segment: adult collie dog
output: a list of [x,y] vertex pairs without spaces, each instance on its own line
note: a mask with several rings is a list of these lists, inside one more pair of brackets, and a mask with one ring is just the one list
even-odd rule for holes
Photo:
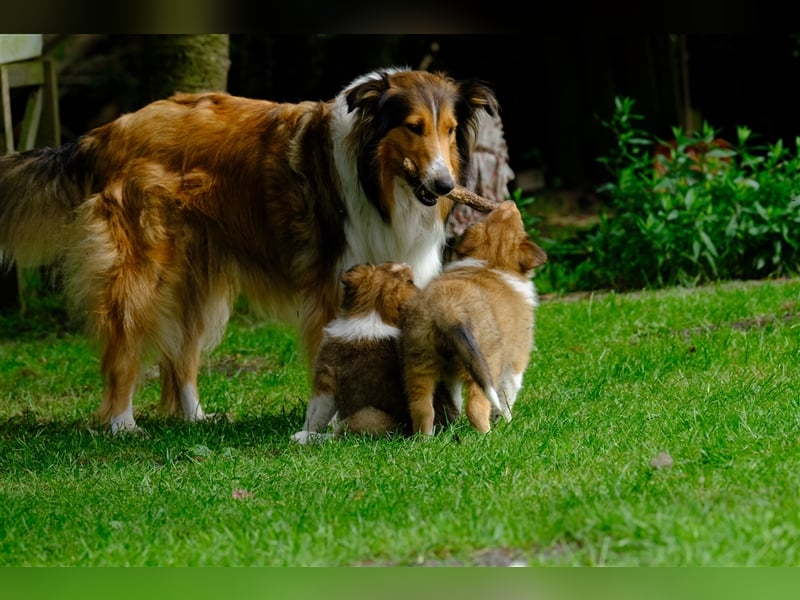
[[[458,81],[445,74],[389,67],[352,80],[333,100],[280,103],[215,93],[179,94],[122,116],[61,147],[0,156],[0,258],[23,267],[59,261],[68,300],[99,345],[105,393],[97,414],[114,432],[137,429],[132,400],[144,361],[159,360],[162,410],[192,420],[205,419],[196,384],[202,353],[220,342],[234,301],[241,293],[268,314],[296,321],[309,365],[315,357],[326,324],[334,318],[341,301],[340,275],[356,263],[405,262],[413,269],[417,283],[423,286],[439,273],[451,200],[442,197],[466,178],[479,111],[497,112],[495,94],[479,81]],[[413,178],[402,167],[408,157],[419,175]]]

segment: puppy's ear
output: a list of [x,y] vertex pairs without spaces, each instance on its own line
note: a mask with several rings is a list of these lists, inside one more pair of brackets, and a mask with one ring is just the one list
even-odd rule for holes
[[413,284],[414,276],[412,267],[406,263],[393,263],[391,267],[391,271],[399,277],[406,279],[408,282]]
[[519,251],[519,264],[522,272],[528,272],[546,263],[547,261],[547,254],[543,249],[531,240],[526,239],[520,244]]
[[360,287],[374,269],[373,265],[365,264],[359,264],[347,270],[341,275],[340,280],[343,285],[343,292],[341,308],[345,313],[351,310],[358,299]]
[[467,228],[455,249],[456,254],[462,257],[474,256],[483,243],[484,228],[480,222]]
[[360,283],[374,267],[367,264],[360,264],[352,267],[345,271],[341,276],[341,281],[346,287],[354,287],[360,284]]

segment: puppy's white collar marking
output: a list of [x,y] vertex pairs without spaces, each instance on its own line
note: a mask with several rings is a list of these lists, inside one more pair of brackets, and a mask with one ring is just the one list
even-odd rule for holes
[[504,282],[516,292],[522,296],[525,301],[533,307],[538,306],[538,297],[532,281],[528,280],[523,281],[519,278],[503,272],[501,271],[494,271]]
[[468,268],[477,269],[486,268],[487,264],[485,260],[483,260],[467,257],[449,263],[445,265],[444,270],[449,271],[464,268]]
[[331,322],[325,328],[325,334],[332,339],[347,342],[352,342],[362,340],[373,340],[398,337],[400,333],[399,328],[386,324],[377,312],[373,311],[367,315],[347,318],[338,318]]
[[[534,307],[538,306],[538,297],[535,287],[530,279],[525,279],[497,269],[490,269],[490,271],[496,275],[514,291],[522,296],[525,302]],[[485,260],[467,257],[445,265],[444,270],[448,271],[465,268],[472,269],[487,269],[487,264]]]

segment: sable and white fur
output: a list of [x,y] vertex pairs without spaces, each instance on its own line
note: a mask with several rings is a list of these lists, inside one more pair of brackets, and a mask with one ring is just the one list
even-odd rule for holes
[[326,428],[336,414],[338,421],[335,433],[341,436],[345,431],[372,436],[393,433],[409,434],[411,427],[399,356],[400,316],[405,305],[420,290],[414,283],[412,268],[406,264],[386,262],[377,265],[363,264],[352,267],[341,276],[344,292],[340,315],[325,327],[323,340],[314,362],[312,390],[303,429],[294,434],[292,439],[305,444]]
[[[235,297],[243,293],[254,307],[297,323],[309,363],[314,359],[325,325],[335,317],[340,301],[339,275],[358,263],[405,262],[413,268],[418,283],[424,284],[440,272],[445,220],[453,203],[442,197],[463,181],[473,145],[477,111],[497,111],[496,97],[481,82],[458,82],[443,74],[392,68],[359,76],[331,101],[281,103],[236,97],[223,93],[179,94],[125,115],[61,147],[0,156],[0,259],[23,267],[60,261],[68,299],[99,346],[105,393],[98,414],[113,432],[136,429],[132,397],[145,360],[156,359],[160,367],[162,408],[192,421],[205,418],[196,383],[202,350],[212,348],[222,337]],[[402,164],[407,157],[417,166],[418,180],[405,175]]]
[[534,312],[539,300],[532,279],[534,269],[546,262],[546,253],[528,237],[518,207],[512,201],[504,201],[483,220],[469,227],[456,248],[457,260],[447,265],[441,275],[430,282],[408,304],[403,313],[401,343],[405,385],[414,433],[432,434],[435,426],[435,395],[438,387],[449,391],[451,403],[460,411],[462,406],[462,388],[467,385],[465,412],[471,424],[481,432],[488,432],[493,418],[501,415],[509,421],[533,347]]

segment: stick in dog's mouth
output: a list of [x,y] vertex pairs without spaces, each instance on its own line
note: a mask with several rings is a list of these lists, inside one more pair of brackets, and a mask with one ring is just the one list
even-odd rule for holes
[[[499,205],[499,202],[486,198],[475,193],[460,185],[456,184],[455,188],[445,196],[456,202],[461,203],[483,213],[490,212]],[[416,167],[413,162],[409,158],[405,158],[403,164],[404,171],[409,178],[415,181],[419,181],[419,175]]]

